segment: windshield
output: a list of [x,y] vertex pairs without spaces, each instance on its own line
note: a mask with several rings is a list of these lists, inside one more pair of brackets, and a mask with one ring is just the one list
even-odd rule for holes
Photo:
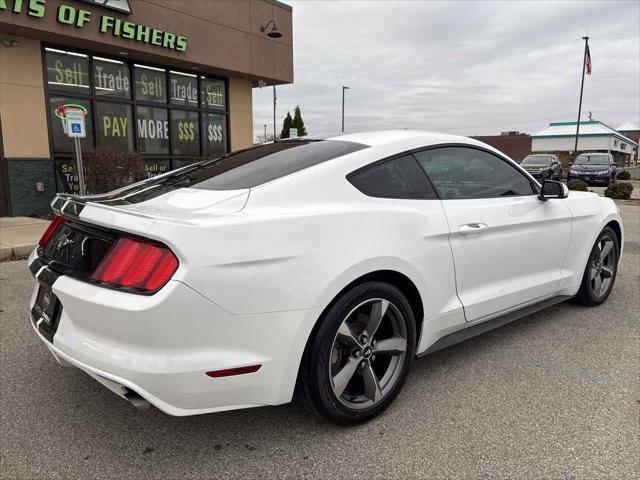
[[546,165],[550,163],[552,157],[548,156],[528,156],[523,160],[522,164],[525,165]]
[[575,160],[574,164],[579,165],[609,165],[609,156],[606,154],[592,154],[594,155],[586,154],[581,154]]

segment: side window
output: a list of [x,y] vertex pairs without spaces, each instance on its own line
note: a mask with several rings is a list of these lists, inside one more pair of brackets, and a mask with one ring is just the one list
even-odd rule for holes
[[359,170],[348,175],[347,179],[359,190],[366,195],[374,197],[398,199],[436,199],[436,195],[423,172],[412,155],[406,155]]
[[433,184],[441,199],[473,199],[531,195],[535,193],[534,187],[526,176],[509,163],[488,152],[476,149],[464,147],[445,147],[419,152],[414,154],[420,164]]

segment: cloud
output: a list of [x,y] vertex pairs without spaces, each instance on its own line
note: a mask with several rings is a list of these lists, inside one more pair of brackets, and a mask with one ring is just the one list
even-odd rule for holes
[[[279,133],[285,113],[300,105],[309,134],[323,135],[340,131],[342,84],[351,87],[346,96],[346,126],[348,131],[397,128],[415,128],[468,135],[498,133],[504,130],[537,131],[552,121],[576,120],[583,50],[582,36],[589,35],[594,75],[586,77],[583,111],[593,111],[594,118],[614,126],[625,121],[640,122],[640,1],[562,2],[384,1],[288,1],[293,6],[295,83],[278,87],[277,123]],[[265,123],[270,132],[273,128],[272,89],[254,89],[254,134],[263,133]]]

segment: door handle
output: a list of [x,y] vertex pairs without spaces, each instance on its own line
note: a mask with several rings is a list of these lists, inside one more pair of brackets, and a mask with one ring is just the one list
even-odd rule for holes
[[459,231],[460,234],[465,235],[476,233],[481,233],[487,229],[489,225],[482,223],[471,223],[460,226]]

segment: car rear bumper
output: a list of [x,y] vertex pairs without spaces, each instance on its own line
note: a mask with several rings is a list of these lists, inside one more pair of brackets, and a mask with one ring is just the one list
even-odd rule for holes
[[[171,281],[155,295],[146,296],[110,290],[61,275],[51,288],[63,307],[51,342],[32,324],[39,336],[59,362],[79,368],[122,397],[133,392],[166,413],[181,416],[256,406],[286,403],[291,399],[303,350],[309,333],[319,313],[317,309],[247,315],[230,314],[181,282]],[[207,377],[206,372],[240,367],[260,364],[259,370],[253,373],[217,378]],[[35,303],[35,291],[29,308]]]

